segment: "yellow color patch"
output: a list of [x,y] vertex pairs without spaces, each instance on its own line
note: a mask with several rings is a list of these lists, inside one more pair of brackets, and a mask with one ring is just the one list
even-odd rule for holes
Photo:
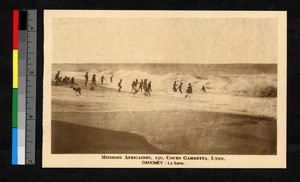
[[13,88],[18,88],[18,50],[13,50]]

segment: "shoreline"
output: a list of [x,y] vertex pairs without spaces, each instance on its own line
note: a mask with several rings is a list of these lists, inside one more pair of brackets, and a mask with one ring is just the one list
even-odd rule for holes
[[[82,112],[108,112],[113,111],[117,112],[124,111],[142,111],[175,110],[187,110],[213,112],[228,113],[261,117],[271,117],[275,119],[277,118],[276,111],[277,107],[275,101],[278,99],[262,98],[258,98],[239,96],[233,96],[229,94],[222,94],[208,93],[204,94],[196,93],[187,98],[183,97],[187,94],[173,93],[168,93],[165,95],[161,93],[152,93],[150,98],[142,93],[132,94],[131,92],[125,91],[118,92],[117,89],[108,87],[105,85],[99,85],[92,90],[89,89],[89,86],[80,86],[82,90],[82,95],[78,95],[72,90],[70,85],[64,85],[60,86],[52,86],[52,111],[57,112],[63,111],[64,112],[77,112],[77,108]],[[71,107],[60,107],[68,104],[73,106]]]
[[[272,155],[276,154],[276,120],[269,117],[257,117],[253,116],[207,112],[203,111],[160,111],[152,112],[146,111],[142,112],[136,111],[137,112],[123,111],[125,112],[97,113],[84,113],[52,112],[52,119],[54,122],[58,120],[67,124],[75,124],[79,127],[88,127],[96,130],[100,129],[109,130],[115,132],[125,132],[139,136],[144,137],[149,144],[155,148],[164,151],[171,151],[178,154],[228,154],[253,155],[257,154],[266,155]],[[66,132],[59,130],[57,131],[51,131],[62,135]],[[134,153],[138,152],[139,148],[136,148]],[[81,131],[79,130],[73,132],[76,133]],[[125,150],[122,147],[118,150]]]
[[[269,116],[254,115],[250,114],[232,113],[221,112],[215,111],[210,111],[198,110],[194,109],[196,110],[191,110],[181,111],[184,112],[189,113],[189,112],[193,113],[194,112],[204,113],[217,114],[227,116],[234,116],[244,118],[254,119],[258,119],[267,120],[271,122],[277,122],[277,118]],[[91,112],[87,111],[81,111],[80,114],[93,114],[98,113],[96,114],[107,113],[126,112],[158,112],[158,110],[152,110],[142,111],[144,110],[128,111],[117,110],[115,111],[95,111]],[[71,114],[75,114],[75,115],[79,112],[65,111],[54,111],[56,112],[52,112],[52,114],[62,113]],[[159,110],[162,112],[174,112],[179,111],[175,109],[173,110],[169,110],[165,109],[167,110]]]

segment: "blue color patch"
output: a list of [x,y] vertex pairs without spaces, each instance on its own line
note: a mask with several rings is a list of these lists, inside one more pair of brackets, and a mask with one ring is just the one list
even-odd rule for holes
[[12,165],[18,165],[18,128],[12,128]]

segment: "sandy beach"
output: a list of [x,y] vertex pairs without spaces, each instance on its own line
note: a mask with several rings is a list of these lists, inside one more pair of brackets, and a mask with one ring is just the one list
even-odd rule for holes
[[[80,82],[79,86],[83,89],[81,97],[73,91],[69,85],[52,86],[52,153],[164,153],[189,154],[276,154],[276,98],[255,98],[238,97],[226,94],[216,94],[210,93],[198,95],[193,98],[184,98],[184,96],[172,95],[166,97],[155,93],[150,97],[146,97],[141,93],[135,95],[125,91],[120,93],[108,86],[97,86],[95,90],[91,90]],[[262,111],[260,105],[266,105],[271,106]]]

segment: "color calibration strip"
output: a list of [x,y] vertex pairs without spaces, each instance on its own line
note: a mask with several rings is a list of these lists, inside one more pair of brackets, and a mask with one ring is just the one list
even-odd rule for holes
[[12,121],[12,165],[29,165],[35,163],[35,113],[36,79],[36,10],[23,11],[15,10],[13,12],[13,78]]
[[18,162],[18,39],[19,15],[19,11],[14,9],[13,14],[13,84],[12,103],[12,164],[17,166]]

